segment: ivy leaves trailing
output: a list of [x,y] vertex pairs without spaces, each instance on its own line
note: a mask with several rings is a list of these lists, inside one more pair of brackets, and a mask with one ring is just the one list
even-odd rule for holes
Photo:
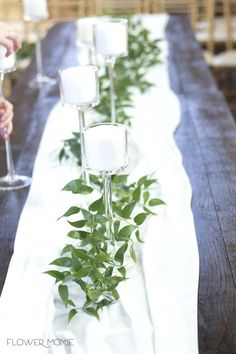
[[[124,123],[131,127],[132,121],[132,117],[127,110],[133,107],[133,102],[132,95],[134,89],[139,91],[141,93],[145,93],[153,84],[146,79],[146,74],[149,69],[150,68],[160,63],[159,57],[160,53],[159,45],[159,40],[153,40],[150,35],[150,33],[147,29],[143,27],[141,20],[135,20],[129,19],[128,34],[129,56],[127,57],[117,59],[115,67],[115,71],[116,75],[115,80],[116,110],[117,123]],[[104,117],[103,122],[110,121],[110,112],[111,112],[109,91],[110,89],[108,72],[106,68],[106,74],[99,78],[100,92],[100,103],[97,107],[93,108]],[[76,160],[78,165],[81,165],[80,156],[80,141],[79,134],[74,132],[71,138],[64,140],[62,149],[59,154],[59,160],[67,159],[72,155]]]
[[[66,236],[72,241],[64,247],[59,258],[52,261],[50,265],[57,268],[44,272],[53,277],[58,285],[58,293],[63,303],[68,309],[68,318],[69,322],[80,309],[99,320],[99,310],[119,299],[119,294],[117,288],[119,284],[127,279],[127,253],[135,263],[136,262],[135,241],[142,243],[141,227],[148,217],[156,214],[155,206],[166,204],[162,200],[151,196],[151,189],[158,181],[148,176],[144,176],[137,181],[129,184],[127,175],[118,175],[113,177],[113,194],[116,201],[112,202],[114,215],[112,223],[114,241],[108,237],[106,231],[106,224],[108,220],[105,216],[103,196],[101,195],[89,205],[87,209],[77,206],[70,207],[60,218],[67,218],[67,222],[73,227]],[[93,188],[86,185],[81,179],[70,181],[63,190],[76,194],[90,194],[94,192]],[[83,302],[78,303],[77,298],[73,299],[70,293],[71,282],[77,285],[83,294]],[[71,221],[71,216],[76,221]]]

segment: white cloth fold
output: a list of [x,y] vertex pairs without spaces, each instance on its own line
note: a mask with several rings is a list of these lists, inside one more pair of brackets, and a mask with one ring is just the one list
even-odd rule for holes
[[[50,114],[36,159],[31,189],[20,219],[16,237],[15,246],[6,281],[0,301],[0,352],[6,354],[22,353],[38,354],[71,353],[90,354],[198,354],[197,335],[197,297],[199,266],[198,253],[191,206],[191,188],[182,164],[181,155],[174,141],[173,133],[180,122],[180,109],[178,99],[170,89],[167,66],[168,44],[164,39],[161,44],[163,63],[150,70],[147,78],[157,85],[152,88],[144,95],[134,92],[135,107],[132,111],[133,117],[132,140],[136,144],[131,150],[131,155],[137,157],[130,178],[135,179],[152,172],[158,177],[160,185],[152,191],[168,205],[157,208],[158,216],[150,219],[143,229],[144,245],[135,245],[138,258],[137,264],[129,263],[128,280],[119,286],[120,300],[102,311],[100,322],[82,312],[75,316],[68,326],[65,307],[55,297],[54,280],[42,273],[49,268],[48,264],[57,257],[65,244],[69,242],[66,236],[69,228],[65,220],[56,221],[70,206],[79,202],[79,197],[66,192],[61,192],[62,187],[69,181],[78,177],[78,170],[72,161],[60,164],[57,159],[57,151],[63,139],[69,137],[72,131],[78,131],[77,114],[72,109],[64,108],[58,103]],[[145,26],[152,31],[153,37],[164,37],[165,26],[168,20],[167,15],[143,15],[141,18]],[[19,339],[44,339],[44,345],[20,345]],[[56,339],[72,341],[73,345],[61,345]],[[48,344],[47,339],[55,340]]]

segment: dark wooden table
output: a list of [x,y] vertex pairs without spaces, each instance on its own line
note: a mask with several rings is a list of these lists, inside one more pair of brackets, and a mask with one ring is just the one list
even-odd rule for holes
[[[199,354],[236,354],[236,131],[235,124],[222,95],[218,90],[202,57],[200,49],[193,36],[191,28],[186,18],[181,16],[171,16],[167,29],[167,35],[170,47],[169,68],[172,87],[180,99],[182,110],[182,121],[176,135],[176,140],[183,156],[184,164],[192,186],[193,193],[192,208],[195,222],[200,258],[200,275],[198,312],[199,334]],[[59,97],[58,87],[42,87],[42,89],[29,89],[26,84],[35,75],[35,65],[34,60],[15,86],[12,98],[15,108],[15,129],[12,140],[17,172],[31,174],[36,153],[48,114]],[[15,235],[21,211],[28,193],[28,189],[11,192],[0,192],[0,290],[3,286],[11,255],[13,251]],[[59,67],[76,64],[75,27],[74,23],[62,23],[52,28],[43,43],[43,52],[45,73],[56,78]],[[1,175],[5,173],[4,146],[1,145],[0,169]]]

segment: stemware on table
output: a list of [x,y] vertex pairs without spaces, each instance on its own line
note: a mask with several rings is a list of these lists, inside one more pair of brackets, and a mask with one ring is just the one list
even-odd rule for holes
[[105,209],[105,213],[108,220],[107,227],[107,234],[109,238],[113,238],[112,221],[113,216],[112,207],[111,176],[125,169],[128,164],[128,156],[127,151],[128,147],[127,136],[127,128],[124,124],[110,123],[104,123],[100,124],[94,124],[84,129],[84,158],[85,168],[94,173],[102,174],[103,182],[103,190]]
[[115,18],[117,19],[108,19],[101,21],[94,25],[94,37],[96,52],[101,55],[105,58],[105,62],[108,68],[110,84],[110,90],[111,112],[111,119],[112,123],[116,123],[115,97],[114,80],[114,69],[116,58],[123,57],[128,55],[128,21],[125,19],[119,18],[121,19]]
[[[31,178],[27,176],[20,176],[15,173],[14,163],[13,161],[12,150],[10,140],[9,138],[5,140],[6,155],[7,169],[7,175],[0,178],[0,190],[11,190],[23,188],[29,186],[31,182]],[[0,45],[0,97],[2,98],[4,97],[3,90],[3,83],[5,74],[12,72],[17,69],[16,68],[15,55],[13,54],[6,58],[6,48]]]
[[23,0],[24,12],[24,19],[27,21],[31,21],[35,24],[36,44],[36,63],[37,73],[35,79],[29,83],[30,87],[41,87],[42,84],[52,85],[56,84],[56,80],[45,75],[44,75],[43,71],[42,54],[41,46],[40,25],[41,21],[48,18],[48,14],[47,1],[45,0]]
[[66,68],[59,71],[61,101],[63,105],[67,105],[76,108],[78,112],[79,120],[80,135],[81,147],[81,157],[82,173],[83,179],[86,184],[89,184],[89,175],[84,165],[84,138],[83,133],[85,126],[85,111],[91,108],[96,106],[99,102],[99,92],[98,71],[98,67],[91,65],[85,66],[78,66]]

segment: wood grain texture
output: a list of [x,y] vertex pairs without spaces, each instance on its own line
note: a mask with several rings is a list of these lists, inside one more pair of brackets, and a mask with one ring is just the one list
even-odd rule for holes
[[194,38],[189,24],[186,18],[179,16],[172,16],[168,24],[167,33],[170,46],[169,69],[173,89],[179,97],[182,110],[181,124],[176,135],[176,140],[181,150],[185,167],[191,182],[193,193],[192,206],[199,249],[200,263],[199,300],[198,307],[199,339],[199,354],[236,354],[236,289],[235,285],[236,275],[236,139],[235,123],[222,95],[218,90],[201,56],[199,47]]
[[[35,60],[33,59],[32,63],[27,70],[18,81],[11,98],[15,108],[14,125],[14,132],[12,138],[12,142],[13,152],[16,170],[18,174],[23,174],[32,175],[34,161],[48,115],[52,108],[59,99],[59,93],[58,84],[52,87],[44,86],[40,89],[33,89],[28,87],[28,82],[35,77]],[[28,188],[23,190],[13,191],[0,191],[0,292],[3,287],[10,259],[13,252],[14,242],[18,221],[28,193]],[[70,22],[57,25],[51,29],[45,41],[43,41],[42,46],[44,73],[56,79],[59,68],[76,64],[76,53],[77,49],[75,43],[76,28],[74,23]],[[3,142],[1,143],[0,160],[0,175],[6,174],[5,150]]]

